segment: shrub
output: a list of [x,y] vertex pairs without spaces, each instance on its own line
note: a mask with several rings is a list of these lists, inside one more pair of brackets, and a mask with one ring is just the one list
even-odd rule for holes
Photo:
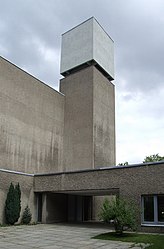
[[116,197],[116,199],[109,202],[108,198],[107,200],[106,198],[101,209],[100,217],[104,222],[111,223],[111,221],[114,225],[115,231],[117,234],[122,234],[124,230],[130,229],[135,230],[136,228],[136,219],[135,210],[134,206],[130,203],[126,202],[126,201]]
[[16,219],[18,220],[20,216],[21,206],[21,192],[19,182],[15,187],[15,199],[16,199],[15,203],[16,215],[17,215]]
[[22,224],[29,224],[31,220],[32,216],[30,209],[28,206],[29,205],[27,205],[23,213],[22,220]]
[[20,216],[21,204],[21,192],[20,188],[19,183],[17,184],[15,188],[14,187],[14,186],[11,182],[9,189],[6,200],[5,205],[5,213],[6,223],[12,225],[16,222],[17,222]]

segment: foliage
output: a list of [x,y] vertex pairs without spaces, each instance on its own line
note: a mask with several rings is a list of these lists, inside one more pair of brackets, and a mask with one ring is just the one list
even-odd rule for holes
[[101,209],[100,216],[100,217],[104,222],[109,223],[113,222],[115,228],[115,232],[118,234],[122,234],[124,230],[130,229],[135,230],[136,228],[136,218],[134,205],[131,204],[133,203],[129,203],[124,200],[118,197],[115,198],[117,199],[110,201],[107,199],[106,198]]
[[21,204],[21,192],[20,188],[19,183],[18,183],[15,188],[14,186],[11,182],[9,189],[6,200],[5,205],[5,213],[6,223],[9,224],[13,225],[16,221],[17,222],[20,216]]
[[127,162],[121,163],[119,163],[118,166],[126,166],[130,164],[126,161]]
[[21,206],[21,192],[19,182],[15,187],[15,200],[16,198],[15,204],[16,213],[17,215],[16,220],[17,222],[20,216]]
[[[142,243],[147,244],[147,249],[163,249],[163,247],[164,235],[151,234],[147,234],[129,233],[123,233],[122,236],[119,236],[115,233],[111,232],[109,233],[101,234],[94,237],[94,239],[110,240],[114,241],[131,242],[135,244],[133,245],[141,245],[140,248],[145,248],[144,246],[142,247]],[[139,248],[138,246],[137,248]]]
[[160,156],[159,154],[152,154],[154,155],[146,156],[145,158],[143,162],[143,163],[150,162],[163,161],[164,160],[164,156]]
[[32,216],[30,209],[28,206],[29,205],[27,205],[23,213],[22,220],[22,224],[29,224],[31,220]]
[[[164,161],[164,156],[160,156],[157,152],[157,154],[150,155],[145,157],[144,161],[143,162],[143,163],[152,162]],[[127,162],[121,163],[119,163],[118,166],[126,166],[130,164],[126,161]]]
[[7,197],[5,205],[5,212],[6,222],[9,224],[14,224],[15,221],[15,217],[12,217],[13,212],[12,212],[14,204],[14,187],[12,183],[11,182],[7,196]]

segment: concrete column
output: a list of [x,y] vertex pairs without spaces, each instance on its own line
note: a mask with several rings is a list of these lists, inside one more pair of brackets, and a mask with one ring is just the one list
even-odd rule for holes
[[48,194],[44,193],[42,195],[42,223],[47,223],[47,195]]

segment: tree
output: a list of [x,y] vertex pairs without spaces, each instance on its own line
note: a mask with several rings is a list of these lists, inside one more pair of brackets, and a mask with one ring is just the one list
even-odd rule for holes
[[19,182],[15,187],[15,197],[16,201],[15,202],[16,216],[17,222],[20,216],[21,206],[21,192]]
[[5,205],[5,211],[6,223],[9,224],[14,224],[15,222],[15,216],[14,211],[13,213],[15,203],[14,192],[14,186],[11,182],[9,189],[7,196],[7,197]]
[[29,224],[31,220],[32,216],[30,209],[28,206],[29,205],[27,205],[23,213],[22,220],[22,224]]
[[134,206],[132,203],[129,203],[124,200],[118,197],[115,198],[117,199],[110,201],[107,199],[105,199],[100,213],[100,217],[103,221],[107,223],[111,223],[112,222],[114,224],[115,232],[120,235],[122,234],[124,230],[130,229],[135,230],[136,228],[136,214]]
[[9,224],[14,225],[15,222],[17,222],[20,216],[20,212],[21,206],[20,202],[21,194],[19,183],[17,184],[15,188],[14,187],[14,186],[11,182],[9,189],[6,200],[5,205],[5,213],[6,223]]
[[119,163],[118,166],[125,166],[129,165],[127,161],[123,163]]
[[145,158],[143,162],[143,163],[152,162],[163,161],[164,160],[164,156],[160,156],[159,154],[152,154],[154,155],[146,156]]

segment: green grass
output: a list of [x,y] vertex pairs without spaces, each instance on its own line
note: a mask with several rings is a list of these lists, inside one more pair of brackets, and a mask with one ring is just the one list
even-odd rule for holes
[[94,237],[92,238],[96,239],[109,240],[118,241],[127,242],[131,242],[135,244],[138,243],[138,244],[140,243],[151,244],[145,249],[164,249],[164,235],[148,234],[129,233],[122,233],[124,234],[120,236],[115,234],[114,232],[110,232],[110,233],[101,234]]

